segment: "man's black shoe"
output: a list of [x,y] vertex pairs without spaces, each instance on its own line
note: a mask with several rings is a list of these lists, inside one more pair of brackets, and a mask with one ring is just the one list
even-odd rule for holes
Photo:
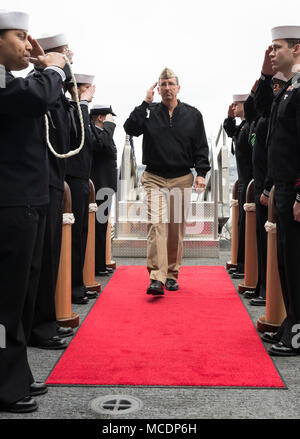
[[45,383],[44,383],[35,382],[30,385],[30,396],[37,396],[45,394],[48,392],[48,389]]
[[68,345],[65,340],[64,340],[57,336],[50,337],[52,338],[42,340],[34,341],[29,344],[29,346],[35,347],[39,349],[52,350],[66,349]]
[[147,290],[147,294],[150,295],[158,296],[160,295],[164,295],[164,291],[162,282],[155,280],[151,280],[151,283]]
[[4,406],[0,406],[0,411],[2,411],[14,413],[29,413],[37,410],[38,408],[37,402],[31,397],[30,396],[23,399],[12,404],[11,404]]
[[179,286],[176,280],[172,279],[167,279],[165,284],[165,288],[169,291],[177,291],[179,288]]
[[278,332],[273,333],[271,332],[265,332],[262,336],[262,340],[268,343],[276,344],[276,343],[280,342],[281,338],[282,338],[282,334]]
[[228,271],[228,272],[230,275],[236,272],[237,270],[237,268],[230,268]]
[[74,335],[73,329],[70,327],[62,327],[58,325],[57,326],[57,336],[59,336],[61,338],[69,337]]
[[89,301],[88,297],[84,296],[85,297],[76,298],[72,298],[72,304],[85,305],[89,303]]
[[295,356],[300,355],[300,349],[294,349],[285,345],[281,342],[278,342],[278,343],[272,346],[268,351],[271,356],[282,356],[280,357]]
[[258,297],[251,299],[250,304],[253,306],[265,306],[266,304],[266,299],[261,296],[258,296]]
[[86,297],[89,299],[96,299],[97,297],[97,293],[95,292],[89,291],[87,291],[83,294],[85,294],[85,298]]
[[257,293],[254,291],[246,291],[243,293],[243,297],[247,298],[248,299],[253,299],[258,297]]
[[245,275],[244,273],[236,272],[232,274],[232,278],[235,279],[242,279],[246,276]]
[[96,276],[108,276],[112,273],[110,272],[106,269],[106,270],[101,271],[97,271],[96,274]]

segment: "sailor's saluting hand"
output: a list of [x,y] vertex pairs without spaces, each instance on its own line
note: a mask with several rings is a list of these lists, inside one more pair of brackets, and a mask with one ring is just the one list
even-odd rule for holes
[[228,117],[235,118],[234,111],[234,104],[232,104],[229,106],[228,113]]
[[269,46],[267,50],[265,52],[265,56],[262,68],[262,71],[263,75],[267,75],[272,76],[276,74],[278,72],[272,68],[272,65],[270,55],[273,50],[273,46]]
[[148,91],[147,90],[145,101],[148,103],[152,103],[154,98],[155,90],[156,86],[157,88],[158,82],[156,82],[156,83],[152,85]]

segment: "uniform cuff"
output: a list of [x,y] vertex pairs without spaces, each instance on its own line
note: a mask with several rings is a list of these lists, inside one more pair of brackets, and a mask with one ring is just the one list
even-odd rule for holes
[[300,202],[300,193],[297,193],[296,198],[296,200],[299,204]]
[[61,76],[62,82],[65,82],[66,78],[65,72],[59,67],[55,66],[49,66],[47,67],[46,67],[44,71],[50,70],[54,70],[55,71]]

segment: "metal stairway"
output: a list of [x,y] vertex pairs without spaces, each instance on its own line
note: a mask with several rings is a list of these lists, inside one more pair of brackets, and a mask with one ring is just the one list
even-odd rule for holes
[[[216,258],[219,254],[219,231],[229,218],[230,209],[229,202],[229,180],[228,157],[228,148],[226,144],[226,135],[221,125],[217,138],[211,141],[210,159],[211,169],[206,178],[207,187],[204,193],[199,195],[192,193],[190,213],[188,218],[184,242],[183,256],[189,258],[203,257],[208,258]],[[120,189],[118,193],[118,200],[115,204],[114,227],[114,237],[112,245],[112,252],[115,257],[146,257],[147,241],[147,217],[141,184],[137,177],[137,169],[132,138],[126,137],[122,160]],[[223,143],[219,144],[222,137]]]

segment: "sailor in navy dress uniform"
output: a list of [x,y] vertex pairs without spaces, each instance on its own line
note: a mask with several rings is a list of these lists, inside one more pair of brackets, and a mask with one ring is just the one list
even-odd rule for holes
[[287,317],[276,334],[267,333],[263,335],[263,339],[274,343],[268,352],[274,356],[292,356],[300,354],[297,332],[300,332],[297,327],[300,323],[300,260],[299,256],[300,240],[300,75],[297,71],[300,63],[300,26],[280,26],[272,29],[273,50],[270,54],[273,70],[281,71],[288,80],[286,85],[276,96],[273,101],[267,138],[268,158],[268,173],[273,180],[275,188],[274,196],[277,230],[278,267]]
[[267,233],[264,226],[268,219],[268,198],[273,184],[272,179],[268,179],[267,164],[267,152],[266,141],[270,112],[274,96],[285,83],[287,81],[280,72],[275,75],[266,75],[263,67],[263,72],[258,82],[253,99],[254,106],[257,112],[257,117],[250,141],[253,147],[253,166],[254,188],[256,211],[256,224],[257,244],[258,266],[258,281],[255,291],[248,291],[244,293],[244,297],[250,299],[250,304],[254,306],[266,306],[266,285],[267,263]]
[[[239,219],[238,224],[238,241],[237,270],[233,272],[232,277],[239,279],[244,277],[245,247],[245,216],[244,205],[246,201],[246,193],[248,184],[253,179],[252,164],[252,149],[248,142],[250,125],[245,118],[244,111],[244,103],[247,99],[249,95],[247,94],[233,95],[233,103],[230,108],[228,115],[224,122],[224,128],[228,136],[233,139],[232,146],[232,153],[235,154],[236,158],[238,177],[238,188]],[[235,117],[240,117],[242,121],[239,126],[236,123]]]
[[[75,78],[77,84],[84,124],[85,134],[85,143],[83,148],[79,154],[68,159],[66,173],[66,180],[70,188],[72,197],[72,208],[75,218],[75,222],[72,227],[72,302],[76,304],[87,304],[89,300],[97,297],[96,293],[88,290],[84,284],[83,275],[83,269],[84,265],[88,232],[89,203],[90,193],[89,181],[90,177],[92,161],[92,149],[89,137],[89,111],[88,104],[92,101],[95,90],[93,84],[94,76],[80,73],[76,73]],[[74,86],[71,81],[67,89],[71,94],[73,100],[71,103],[74,108],[74,118],[77,129],[77,134],[71,143],[80,142],[80,135],[81,131],[77,108],[75,101]]]
[[90,113],[92,120],[90,128],[93,148],[93,156],[91,174],[91,178],[95,186],[95,190],[97,195],[99,190],[106,188],[107,194],[104,196],[96,195],[97,204],[102,206],[107,205],[102,219],[100,217],[101,212],[98,210],[95,230],[96,234],[95,239],[95,271],[96,275],[103,276],[111,273],[112,269],[106,266],[106,246],[107,224],[111,209],[113,195],[117,190],[117,149],[114,142],[113,137],[116,126],[113,117],[116,116],[110,105],[101,104],[93,106]]
[[[18,12],[8,12],[0,10],[0,60],[1,68],[0,101],[0,222],[0,279],[1,283],[0,296],[0,326],[5,328],[6,345],[0,347],[0,410],[20,413],[37,410],[37,403],[31,396],[47,392],[46,385],[35,383],[27,359],[26,343],[33,316],[36,297],[45,227],[47,205],[49,201],[49,175],[48,158],[43,121],[44,114],[53,106],[59,97],[65,76],[62,69],[66,62],[60,54],[50,54],[38,60],[45,68],[43,72],[36,73],[29,78],[16,78],[11,74],[11,70],[22,70],[28,67],[30,56],[35,57],[41,54],[41,49],[36,41],[27,35],[29,14]],[[27,327],[23,326],[24,314]]]
[[[33,324],[30,337],[29,345],[37,348],[48,349],[65,349],[67,344],[64,338],[73,334],[72,328],[63,328],[58,326],[56,322],[55,293],[59,266],[62,236],[62,228],[64,185],[66,169],[66,160],[57,158],[49,150],[49,167],[50,171],[49,188],[50,202],[47,211],[46,228],[41,273],[39,284]],[[60,154],[66,154],[71,148],[70,142],[71,122],[70,105],[68,100],[65,96],[62,88],[59,98],[53,107],[48,113],[49,125],[49,136],[50,142],[56,152]],[[68,38],[64,33],[49,35],[36,39],[45,52],[56,52],[65,54],[70,53],[69,49]],[[70,78],[69,66],[66,64],[65,68],[66,78],[65,84]],[[68,59],[72,62],[72,56]]]

